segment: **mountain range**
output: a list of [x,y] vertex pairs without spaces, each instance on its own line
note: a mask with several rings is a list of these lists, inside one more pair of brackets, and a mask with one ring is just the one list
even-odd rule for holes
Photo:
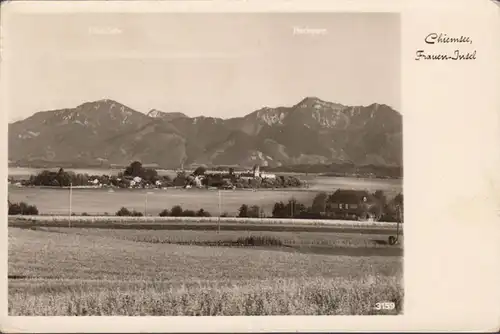
[[322,100],[315,97],[306,97],[294,106],[272,108],[264,107],[243,117],[225,119],[205,116],[189,117],[183,113],[152,110],[147,114],[132,109],[118,102],[107,99],[84,103],[74,108],[38,112],[28,118],[9,124],[9,160],[20,165],[29,165],[34,162],[45,162],[49,164],[66,163],[85,166],[103,164],[128,165],[131,161],[138,160],[145,164],[156,164],[164,168],[176,168],[197,165],[236,165],[248,167],[258,164],[262,166],[274,167],[297,164],[351,163],[357,165],[402,166],[402,115],[387,105],[374,103],[368,106],[347,106]]

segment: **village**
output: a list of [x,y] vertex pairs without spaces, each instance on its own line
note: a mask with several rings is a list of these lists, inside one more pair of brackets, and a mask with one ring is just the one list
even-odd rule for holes
[[140,162],[135,161],[116,175],[90,175],[65,171],[62,167],[57,171],[44,170],[35,175],[31,175],[25,179],[17,180],[9,178],[9,184],[22,187],[28,186],[90,188],[104,188],[151,189],[183,188],[188,189],[192,188],[201,189],[248,189],[267,188],[271,189],[278,188],[295,188],[306,187],[306,183],[297,177],[288,175],[278,175],[261,171],[260,166],[256,164],[252,169],[236,171],[231,167],[223,169],[219,168],[209,170],[203,166],[199,166],[194,171],[178,170],[175,176],[161,175],[154,168],[144,168]]

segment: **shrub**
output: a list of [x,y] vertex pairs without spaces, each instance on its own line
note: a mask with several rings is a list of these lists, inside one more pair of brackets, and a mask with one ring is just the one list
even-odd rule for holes
[[116,212],[116,216],[129,216],[138,217],[143,216],[143,213],[135,210],[131,211],[124,207],[123,207],[118,211]]
[[248,212],[249,210],[248,205],[244,204],[239,208],[239,212],[238,217],[249,217],[249,212]]
[[163,210],[159,213],[160,218],[161,217],[166,217],[170,215],[170,213],[168,209],[165,209]]
[[249,208],[248,213],[248,217],[256,218],[260,217],[260,207],[256,205],[253,205],[253,206]]
[[211,216],[209,212],[205,211],[202,207],[196,214],[196,216],[201,217],[209,217]]
[[241,237],[237,239],[237,244],[243,245],[246,246],[282,246],[283,242],[279,239],[274,237],[266,236],[248,236],[246,237]]
[[196,212],[192,210],[185,210],[182,212],[182,216],[187,217],[194,217],[196,216]]
[[174,217],[181,217],[183,213],[183,210],[181,206],[177,205],[175,206],[173,206],[171,210],[170,215]]
[[132,212],[131,211],[124,207],[121,208],[121,209],[116,212],[116,216],[131,216],[132,214]]
[[143,215],[143,213],[138,211],[133,210],[131,213],[131,216],[138,217],[144,216]]
[[85,212],[84,212],[80,215],[85,216],[89,216],[89,214]]
[[19,202],[21,203],[15,203],[9,204],[9,208],[8,213],[10,215],[38,215],[39,213],[37,207],[33,205],[29,205],[24,202]]

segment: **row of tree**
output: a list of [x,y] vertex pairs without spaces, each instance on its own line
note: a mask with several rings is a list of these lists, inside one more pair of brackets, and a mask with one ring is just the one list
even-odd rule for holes
[[[292,198],[286,204],[281,201],[274,204],[272,215],[275,218],[291,218],[320,219],[329,218],[331,217],[327,214],[332,211],[333,204],[335,204],[333,194],[328,195],[327,193],[321,192],[316,195],[310,207]],[[391,200],[389,202],[383,191],[377,191],[372,194],[371,193],[372,207],[375,206],[379,212],[379,220],[387,222],[396,222],[402,220],[403,208],[403,195],[400,193]],[[338,217],[338,219],[342,219],[344,217]]]
[[31,175],[29,179],[23,185],[34,186],[42,186],[67,187],[71,185],[76,186],[88,186],[94,184],[97,179],[97,184],[122,188],[128,188],[133,180],[138,177],[141,179],[140,184],[141,186],[155,185],[158,180],[162,186],[172,186],[175,184],[169,176],[159,176],[156,170],[148,168],[144,168],[140,162],[134,162],[118,175],[93,175],[69,172],[61,168],[58,172],[46,170],[42,171],[36,175]]
[[168,216],[173,217],[210,217],[211,215],[210,213],[206,211],[202,208],[197,211],[191,210],[184,210],[181,206],[177,205],[178,206],[173,206],[170,210],[166,209],[162,210],[159,215],[160,217],[164,217]]
[[8,205],[8,215],[37,215],[40,213],[35,205],[30,205],[24,202],[17,203],[13,203],[9,202]]

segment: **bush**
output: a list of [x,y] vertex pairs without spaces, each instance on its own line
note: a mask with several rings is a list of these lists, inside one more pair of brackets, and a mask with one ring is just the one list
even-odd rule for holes
[[249,217],[249,212],[248,212],[249,210],[248,205],[244,204],[239,208],[239,212],[238,217]]
[[209,217],[211,216],[209,212],[205,211],[202,207],[196,214],[196,216],[201,217]]
[[124,207],[121,208],[121,209],[116,212],[116,216],[131,216],[132,214],[132,212],[131,211]]
[[173,206],[171,210],[170,215],[174,217],[181,217],[183,213],[183,210],[181,206],[177,205],[175,206]]
[[203,209],[201,209],[196,212],[193,210],[183,210],[182,207],[177,205],[177,206],[172,207],[171,211],[169,213],[169,210],[165,209],[160,212],[159,216],[162,217],[170,216],[175,217],[209,217],[211,216],[209,212],[208,212]]
[[259,206],[255,205],[253,205],[253,206],[249,208],[248,215],[249,217],[256,218],[260,217],[260,211],[261,211]]
[[237,239],[237,244],[247,246],[282,246],[283,244],[281,240],[274,237],[266,236],[250,236],[246,237],[241,237]]
[[8,213],[10,215],[38,215],[39,213],[37,207],[33,205],[29,205],[24,202],[19,202],[21,203],[15,203],[9,204],[9,208]]
[[196,216],[196,212],[192,210],[185,210],[182,212],[182,216],[185,217],[194,217]]
[[165,209],[163,210],[159,213],[160,218],[161,217],[166,217],[170,215],[170,213],[168,209]]
[[89,216],[89,214],[85,212],[84,212],[80,215],[85,216]]
[[138,217],[143,216],[143,213],[135,210],[131,211],[124,207],[123,207],[118,211],[116,212],[116,216],[129,216]]

